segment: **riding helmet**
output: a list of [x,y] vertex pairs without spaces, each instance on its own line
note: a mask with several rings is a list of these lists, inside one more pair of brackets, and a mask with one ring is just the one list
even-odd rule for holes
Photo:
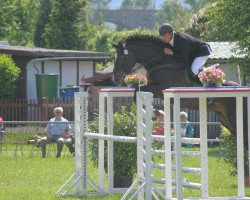
[[172,33],[173,31],[173,29],[171,25],[167,23],[165,23],[161,25],[159,29],[159,33],[161,37],[162,36],[167,33]]

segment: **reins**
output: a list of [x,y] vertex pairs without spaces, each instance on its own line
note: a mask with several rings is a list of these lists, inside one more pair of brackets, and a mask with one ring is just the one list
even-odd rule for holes
[[153,68],[149,68],[147,69],[149,72],[150,73],[157,70],[167,68],[176,68],[176,64],[177,65],[182,63],[176,63],[172,64],[165,64],[154,66]]
[[[142,64],[138,65],[134,67],[129,71],[134,72],[138,70],[144,66],[145,66],[155,60],[156,60],[163,55],[164,55],[164,51],[163,53],[158,55],[150,60]],[[158,65],[161,66],[163,65]]]

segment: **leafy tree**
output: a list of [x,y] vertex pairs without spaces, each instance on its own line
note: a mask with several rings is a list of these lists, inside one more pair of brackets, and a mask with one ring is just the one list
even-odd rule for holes
[[14,10],[15,26],[10,38],[15,44],[20,45],[29,45],[33,44],[34,25],[37,14],[37,7],[38,5],[36,1],[28,0],[14,0],[13,3]]
[[27,0],[15,0],[11,1],[5,0],[1,0],[0,3],[0,8],[1,6],[0,13],[1,18],[0,23],[0,39],[8,40],[10,44],[17,45],[32,45],[33,41],[34,27],[35,20],[36,18],[37,8],[38,4],[37,1]]
[[209,0],[185,0],[184,2],[190,5],[192,11],[196,13],[201,9],[205,7],[207,5],[207,1]]
[[250,1],[248,0],[240,0],[236,1],[232,0],[211,0],[213,3],[214,1],[213,6],[211,6],[207,13],[208,16],[210,21],[216,28],[220,30],[220,31],[225,37],[228,41],[233,42],[237,42],[242,48],[247,48],[249,52],[250,42],[250,22],[249,24],[250,18]]
[[107,6],[112,0],[91,0],[87,1],[91,4],[92,4],[93,7],[98,8],[102,8]]
[[[115,49],[112,44],[118,42],[120,39],[128,37],[130,35],[138,34],[143,35],[157,35],[158,37],[158,33],[148,29],[144,29],[136,28],[138,29],[129,30],[117,31],[109,29],[104,29],[103,26],[90,26],[88,30],[88,34],[87,38],[89,38],[86,44],[86,49],[90,50],[91,51],[103,52],[107,52],[111,54],[114,58],[115,53]],[[98,64],[100,65],[97,65],[97,70],[101,70],[105,68],[106,67],[105,63]]]
[[40,6],[38,17],[36,23],[35,31],[34,36],[34,45],[38,47],[46,47],[46,43],[44,38],[45,26],[49,21],[49,16],[51,12],[52,8],[52,5],[51,0],[40,0]]
[[157,13],[157,17],[164,20],[165,22],[169,23],[178,31],[183,31],[186,26],[187,26],[189,18],[190,18],[191,14],[188,10],[183,7],[181,3],[177,0],[167,0],[166,2],[165,0],[162,6],[162,10],[161,10]]
[[241,69],[244,76],[249,76],[250,72],[249,68],[250,64],[249,52],[250,46],[250,1],[248,0],[240,0],[236,1],[232,0],[209,0],[213,3],[206,13],[209,19],[208,23],[212,24],[215,29],[223,35],[225,39],[230,42],[235,42],[239,46],[238,51],[241,51],[240,55],[244,55],[244,59],[241,59],[235,62],[236,64],[240,64]]
[[81,33],[86,31],[86,14],[84,8],[86,4],[86,0],[55,0],[51,14],[49,23],[45,26],[45,40],[48,48],[63,49],[81,49],[83,45],[83,42]]
[[21,71],[15,64],[10,56],[5,54],[0,54],[0,86],[1,84],[0,91],[0,99],[3,98],[13,98],[15,94],[16,84],[16,82],[18,78]]
[[187,29],[184,31],[191,35],[204,41],[227,41],[227,40],[224,35],[220,31],[220,29],[218,29],[211,23],[210,22],[206,12],[210,7],[211,6],[207,6],[207,7],[200,10],[197,14],[193,14],[189,21]]
[[13,25],[14,27],[14,20],[12,15],[11,15],[13,12],[13,7],[9,0],[1,0],[0,3],[0,9],[0,39],[3,40],[7,40],[8,38],[7,36],[11,33],[12,27]]
[[121,5],[121,9],[132,9],[134,5],[134,1],[132,0],[123,0]]

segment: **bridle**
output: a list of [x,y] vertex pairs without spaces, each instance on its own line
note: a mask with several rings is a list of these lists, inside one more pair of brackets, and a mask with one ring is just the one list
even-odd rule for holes
[[[127,70],[127,69],[124,64],[126,62],[127,58],[129,55],[130,54],[134,54],[133,52],[129,52],[125,47],[126,46],[125,43],[121,46],[123,46],[123,51],[124,55],[121,55],[124,57],[122,63],[123,68],[123,72],[126,74],[128,74],[132,72],[132,73],[142,68],[142,67],[147,65],[161,57],[162,55],[166,55],[165,54],[164,52],[160,54],[145,62],[141,64],[133,66],[130,70]],[[158,66],[153,67],[155,68]],[[161,66],[163,65],[158,65]]]

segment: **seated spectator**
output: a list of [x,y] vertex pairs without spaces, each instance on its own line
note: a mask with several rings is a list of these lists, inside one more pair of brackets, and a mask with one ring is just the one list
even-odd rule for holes
[[[180,112],[180,116],[181,128],[181,137],[186,137],[193,138],[194,132],[193,128],[191,124],[188,120],[188,114],[185,112]],[[187,144],[187,147],[191,147],[194,145],[192,144]]]
[[[50,123],[46,126],[45,131],[47,135],[40,140],[40,144],[42,153],[42,157],[45,158],[46,156],[46,144],[49,142],[57,142],[57,151],[56,156],[58,159],[61,155],[61,154],[64,142],[65,143],[69,149],[70,152],[73,156],[74,154],[73,140],[70,136],[70,131],[71,127],[68,120],[62,117],[63,113],[63,109],[62,107],[58,107],[54,109],[54,113],[55,117],[49,120]],[[64,123],[52,123],[54,122],[66,122]]]
[[[164,134],[164,112],[161,110],[155,110],[154,109],[153,114],[154,125],[152,134],[154,135],[163,136]],[[158,141],[154,142],[153,147],[154,145],[157,149],[161,149],[164,143],[163,141]]]
[[157,124],[158,125],[154,126],[153,131],[153,135],[164,135],[164,111],[160,110],[154,110],[154,111],[153,115],[154,114],[153,118],[158,121],[156,122]]

